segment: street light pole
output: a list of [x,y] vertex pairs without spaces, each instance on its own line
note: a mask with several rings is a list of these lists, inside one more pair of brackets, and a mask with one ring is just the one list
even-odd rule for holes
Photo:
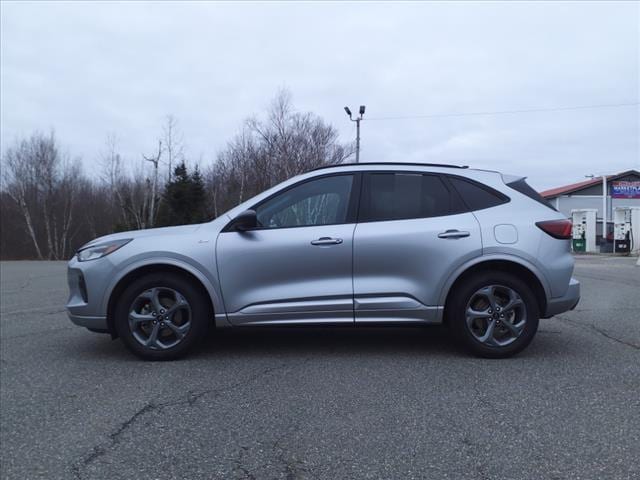
[[356,121],[356,163],[359,163],[360,143],[360,122],[361,118],[357,118]]
[[356,122],[356,158],[355,163],[359,163],[360,151],[360,123],[363,118],[365,111],[366,106],[362,105],[359,108],[359,116],[354,119],[352,117],[352,113],[348,106],[343,107],[348,116],[351,121]]

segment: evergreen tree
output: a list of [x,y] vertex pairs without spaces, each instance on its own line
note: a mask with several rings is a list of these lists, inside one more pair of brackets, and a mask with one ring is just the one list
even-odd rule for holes
[[192,187],[191,192],[192,214],[192,221],[195,223],[204,221],[207,219],[206,206],[207,197],[205,187],[204,180],[200,172],[199,166],[196,164],[194,171],[190,178]]
[[183,161],[174,168],[174,173],[169,182],[167,182],[161,205],[159,210],[157,224],[161,226],[182,225],[203,222],[206,218],[204,213],[206,197],[203,179],[197,166],[192,174],[189,174],[188,169]]

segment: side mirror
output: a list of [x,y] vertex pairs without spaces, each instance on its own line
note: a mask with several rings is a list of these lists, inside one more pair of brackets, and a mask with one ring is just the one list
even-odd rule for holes
[[230,226],[230,229],[242,232],[247,231],[253,229],[257,227],[257,218],[255,210],[248,209],[244,211],[234,218]]

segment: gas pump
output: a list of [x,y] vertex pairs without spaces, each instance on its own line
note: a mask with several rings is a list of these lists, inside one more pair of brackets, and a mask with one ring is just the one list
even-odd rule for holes
[[572,247],[574,252],[596,252],[596,219],[597,209],[575,209],[571,211],[572,217]]
[[614,230],[614,252],[628,253],[640,250],[640,207],[616,207],[613,212]]

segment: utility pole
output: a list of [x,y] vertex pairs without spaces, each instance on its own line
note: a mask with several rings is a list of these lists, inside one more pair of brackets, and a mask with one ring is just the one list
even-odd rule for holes
[[351,121],[356,122],[356,159],[355,163],[359,163],[360,143],[360,123],[363,118],[365,111],[366,106],[362,105],[359,108],[359,116],[354,119],[352,117],[352,113],[349,107],[345,106],[344,109],[348,116]]

